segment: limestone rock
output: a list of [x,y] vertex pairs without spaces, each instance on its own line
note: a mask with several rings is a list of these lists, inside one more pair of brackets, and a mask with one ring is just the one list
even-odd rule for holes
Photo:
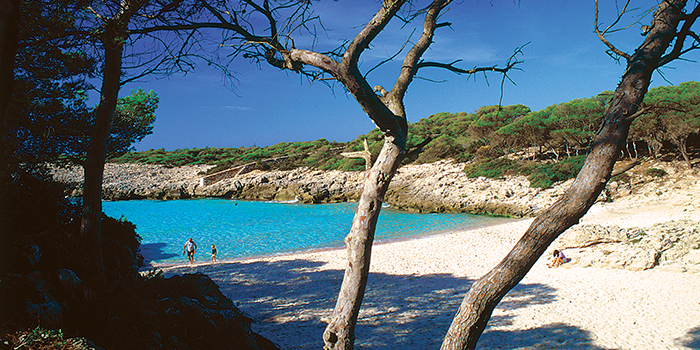
[[552,249],[562,250],[573,260],[567,265],[574,266],[587,266],[624,269],[636,271],[650,269],[659,266],[676,266],[676,270],[689,271],[700,271],[700,222],[688,220],[679,220],[657,224],[645,229],[635,227],[624,229],[614,226],[586,225],[577,225],[564,232],[552,245]]
[[51,291],[53,287],[48,273],[35,271],[28,275],[11,274],[3,276],[0,280],[0,289],[4,295],[0,295],[0,299],[12,301],[2,306],[2,317],[0,319],[7,325],[14,325],[23,328],[28,324],[34,324],[38,321],[44,329],[56,329],[60,327],[64,320],[64,315],[65,307],[52,295]]
[[[187,318],[188,322],[198,325],[197,334],[207,334],[207,332],[224,333],[227,341],[228,348],[235,349],[262,350],[277,350],[278,348],[275,344],[253,332],[250,327],[253,320],[241,312],[230,299],[225,296],[209,276],[200,273],[177,275],[166,279],[156,278],[147,281],[158,294],[155,302],[161,310],[166,310],[166,314],[158,317],[175,321],[181,318]],[[162,339],[163,348],[182,348],[181,343],[185,340],[177,338],[188,336],[186,328],[183,331]],[[216,339],[204,339],[199,342],[203,348],[217,348],[214,343],[207,344],[206,341],[212,342]],[[169,329],[169,325],[164,325],[165,329]]]
[[[205,186],[200,184],[200,179],[212,165],[188,166],[173,168],[144,164],[115,164],[107,163],[105,169],[103,196],[107,200],[142,199],[176,199],[210,197],[254,200],[299,201],[305,203],[328,203],[358,200],[362,189],[365,172],[324,171],[302,167],[292,170],[252,171]],[[447,160],[426,164],[409,164],[399,168],[388,189],[384,202],[396,208],[416,212],[464,212],[513,217],[532,217],[553,204],[571,185],[573,179],[558,183],[547,189],[531,188],[528,179],[523,176],[509,176],[502,179],[468,178],[463,171],[465,164]],[[684,168],[662,163],[647,164],[626,172],[626,180],[618,178],[609,182],[598,201],[615,201],[629,195],[663,196],[674,188],[687,188],[700,186],[700,174]],[[55,180],[68,184],[67,195],[82,195],[82,168],[62,169],[52,170]],[[669,175],[662,178],[647,176],[645,170],[650,167],[663,168]]]

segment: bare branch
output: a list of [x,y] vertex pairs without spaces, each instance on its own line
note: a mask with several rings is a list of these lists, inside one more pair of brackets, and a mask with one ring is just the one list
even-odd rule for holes
[[368,47],[371,42],[385,27],[404,4],[406,0],[398,0],[396,1],[391,1],[390,5],[385,2],[369,23],[363,28],[349,45],[345,53],[342,64],[346,67],[356,67],[361,53]]
[[363,158],[365,161],[365,169],[366,171],[370,169],[372,165],[371,155],[366,138],[363,141],[363,151],[347,152],[342,152],[341,155],[347,158]]
[[377,68],[378,68],[384,64],[391,61],[396,57],[403,51],[410,41],[411,36],[412,36],[415,31],[415,29],[408,37],[407,39],[401,47],[395,54],[388,58],[382,61],[370,69],[364,74],[364,78],[366,79],[370,72],[371,72]]
[[97,12],[92,6],[88,6],[87,8],[95,17],[99,19],[103,22],[106,22],[106,19]]
[[454,66],[455,63],[458,63],[462,60],[457,60],[449,63],[428,62],[422,61],[417,65],[417,68],[423,68],[430,67],[446,69],[455,73],[460,74],[469,74],[469,75],[480,72],[493,72],[506,73],[510,70],[516,65],[524,61],[515,61],[505,67],[500,68],[495,65],[486,67],[475,67],[471,69],[465,69],[459,68]]
[[413,156],[422,152],[423,148],[424,147],[433,140],[433,136],[429,136],[423,141],[419,144],[413,147],[406,153],[405,158],[409,158]]
[[290,57],[295,61],[300,62],[316,67],[325,71],[329,73],[334,74],[338,69],[338,63],[334,60],[323,54],[305,50],[296,49],[292,49],[290,53]]
[[615,21],[604,30],[601,32],[599,28],[598,21],[598,0],[595,0],[595,18],[594,23],[595,31],[599,39],[609,48],[606,52],[613,58],[617,60],[618,58],[614,57],[613,54],[623,57],[628,61],[631,57],[630,55],[620,50],[607,40],[605,36],[611,28],[612,28],[621,20],[622,16],[627,13],[626,9],[629,4],[630,0],[627,0],[622,11],[618,15]]
[[[461,62],[461,60],[456,60],[449,63],[428,62],[422,61],[417,64],[416,68],[421,68],[430,67],[446,69],[455,73],[472,75],[479,72],[496,72],[504,74],[504,78],[510,70],[521,70],[515,66],[524,62],[516,59],[518,54],[523,54],[522,49],[530,43],[528,43],[516,48],[507,61],[505,67],[500,68],[495,65],[486,67],[475,67],[471,69],[463,69],[455,66],[454,64]],[[508,78],[511,82],[510,78]]]
[[434,0],[429,7],[425,16],[422,35],[415,45],[413,46],[404,59],[402,66],[401,72],[398,78],[390,92],[397,100],[402,100],[409,86],[420,66],[421,58],[432,42],[435,30],[437,27],[437,20],[440,13],[451,1],[442,0]]

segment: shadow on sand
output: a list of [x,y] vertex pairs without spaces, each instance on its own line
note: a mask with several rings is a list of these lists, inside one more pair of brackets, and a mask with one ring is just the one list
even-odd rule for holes
[[[208,274],[233,301],[255,321],[253,329],[278,344],[283,349],[318,349],[322,347],[321,337],[326,325],[324,321],[332,311],[343,276],[342,270],[318,270],[322,263],[305,260],[286,260],[270,262],[228,262],[210,265],[183,266],[170,270],[168,275],[195,272]],[[438,349],[460,303],[473,281],[446,274],[419,275],[395,275],[371,272],[356,331],[356,349]],[[532,329],[509,331],[492,329],[511,324],[513,317],[509,311],[528,305],[550,303],[555,297],[553,288],[540,284],[520,284],[504,298],[498,309],[504,311],[491,318],[488,328],[481,338],[477,349],[552,348],[576,348],[597,349],[589,332],[567,324],[551,324]]]
[[679,339],[679,343],[688,348],[693,349],[700,349],[700,326],[690,329],[688,332],[683,338]]

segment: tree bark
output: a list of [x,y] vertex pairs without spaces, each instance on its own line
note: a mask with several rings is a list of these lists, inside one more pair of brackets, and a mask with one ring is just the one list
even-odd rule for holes
[[[10,161],[13,150],[9,143],[8,126],[7,117],[14,84],[14,66],[18,40],[20,8],[21,1],[17,0],[0,0],[0,84],[4,89],[4,93],[0,94],[0,187],[0,225],[4,225],[3,221],[10,218],[6,217],[9,213],[7,187],[10,181],[12,169],[10,165]],[[7,229],[3,228],[0,233],[0,244],[7,247],[11,238]],[[5,270],[1,267],[11,266],[8,260],[8,254],[3,254],[0,258],[0,270]]]
[[118,98],[120,87],[122,67],[123,41],[119,34],[120,30],[119,25],[113,21],[108,21],[103,40],[105,55],[105,61],[103,71],[103,78],[99,104],[96,113],[96,119],[90,139],[86,162],[84,168],[84,180],[83,211],[78,246],[78,254],[81,260],[82,271],[81,278],[86,284],[85,295],[88,300],[99,296],[106,288],[106,282],[101,243],[101,228],[102,210],[101,193],[106,151]]
[[[0,95],[0,116],[2,125],[0,131],[0,155],[6,160],[7,146],[7,120],[6,122],[7,109],[12,98],[12,88],[14,81],[14,76],[13,72],[18,40],[20,8],[20,0],[0,0],[0,83],[3,87],[5,92]],[[6,166],[7,162],[1,162],[2,166]]]
[[388,22],[395,14],[405,1],[386,1],[374,18],[351,43],[334,75],[348,90],[385,135],[384,145],[376,161],[366,176],[362,193],[350,232],[345,240],[347,251],[347,265],[336,305],[331,319],[323,334],[324,350],[353,350],[355,328],[369,275],[370,259],[375,230],[384,196],[395,173],[406,154],[406,142],[408,134],[408,128],[403,100],[408,87],[414,78],[419,60],[432,41],[438,15],[448,1],[434,0],[426,14],[422,36],[404,58],[401,72],[392,89],[381,97],[377,96],[357,68],[357,62],[360,53]]
[[350,232],[345,239],[347,251],[347,265],[333,316],[324,333],[324,349],[352,349],[355,337],[354,333],[356,324],[368,279],[372,246],[376,227],[384,196],[393,177],[402,159],[403,150],[401,146],[395,143],[393,137],[386,137],[383,147],[376,161],[365,177],[363,189],[353,221]]
[[687,137],[681,137],[681,138],[677,140],[676,144],[679,149],[684,160],[689,169],[692,169],[692,163],[690,160],[687,150]]
[[605,186],[617,157],[627,137],[632,120],[631,116],[637,111],[648,88],[653,71],[657,68],[662,57],[674,37],[681,18],[681,9],[685,6],[686,0],[672,0],[661,4],[654,16],[653,29],[647,36],[644,42],[630,58],[625,72],[602,122],[601,126],[594,140],[592,150],[571,187],[556,203],[539,215],[510,252],[498,265],[475,283],[465,297],[443,341],[441,350],[474,349],[494,309],[509,290],[518,284],[550,244],[564,231],[579,221],[592,205]]

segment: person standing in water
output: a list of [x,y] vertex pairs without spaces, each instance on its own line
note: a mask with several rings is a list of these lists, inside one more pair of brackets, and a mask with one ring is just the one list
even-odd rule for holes
[[187,254],[190,264],[193,264],[194,257],[194,253],[195,253],[197,249],[197,245],[196,244],[193,240],[193,238],[189,238],[188,240],[183,247],[183,255]]
[[211,247],[212,251],[211,258],[211,262],[216,262],[217,249],[216,248],[214,244],[213,243]]

